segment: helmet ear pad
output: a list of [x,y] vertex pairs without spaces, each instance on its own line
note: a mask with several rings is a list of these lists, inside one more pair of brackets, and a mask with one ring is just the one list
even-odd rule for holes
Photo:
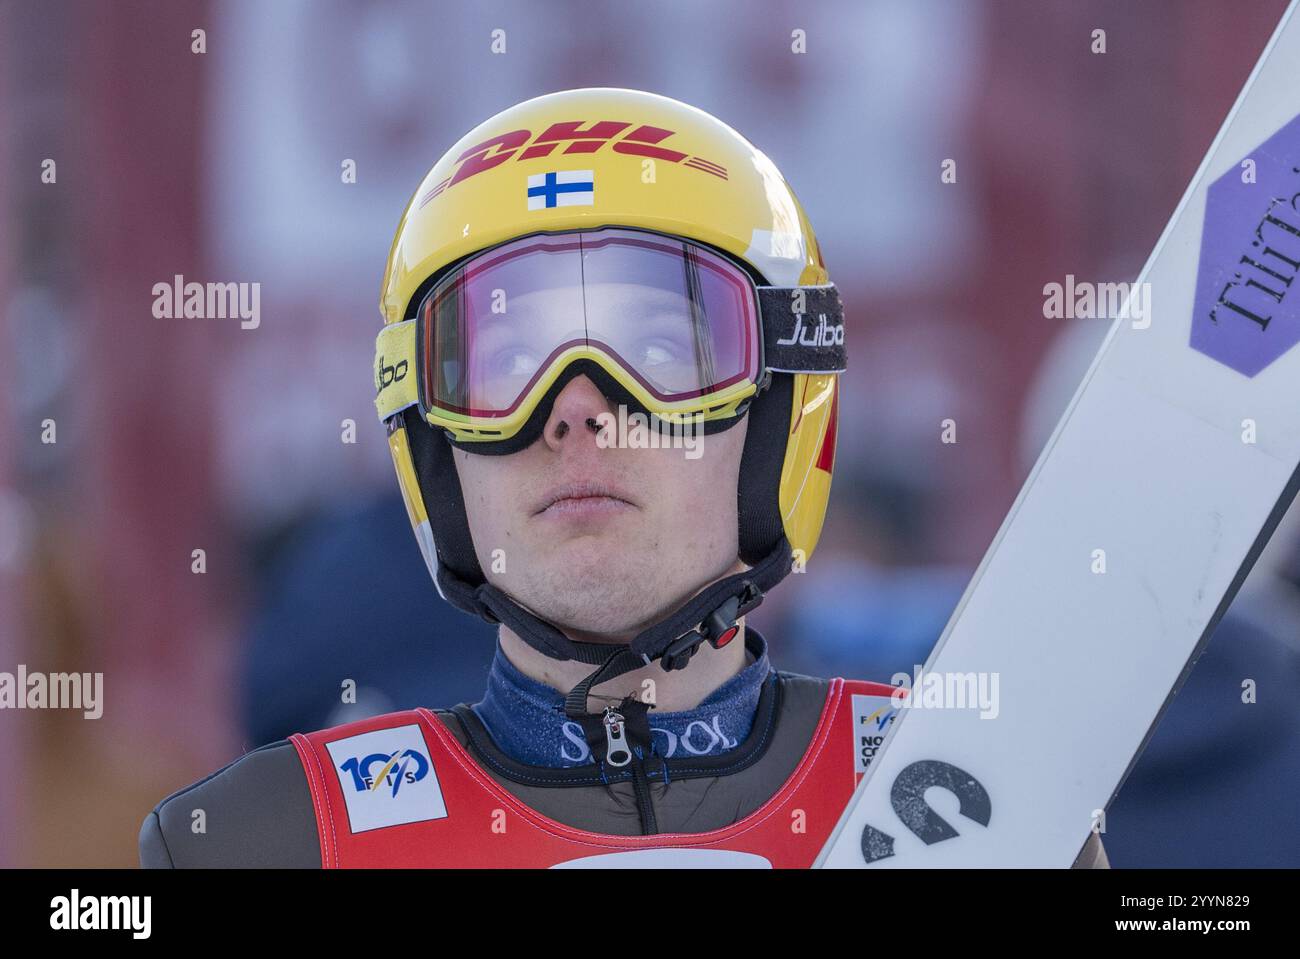
[[[486,582],[474,551],[461,487],[453,459],[452,450],[442,430],[437,430],[424,420],[416,406],[401,411],[420,496],[423,500],[437,554],[439,580],[447,573],[468,584],[476,585]],[[455,594],[444,589],[445,594],[450,598]]]
[[739,560],[751,566],[756,565],[780,543],[785,535],[779,500],[780,486],[789,437],[793,396],[794,376],[788,373],[771,373],[769,386],[751,401],[748,412],[749,421],[738,480]]
[[[539,438],[560,388],[577,375],[587,374],[606,396],[644,413],[639,404],[599,364],[581,360],[571,365],[547,393],[523,430],[506,442],[458,443],[425,421],[415,406],[402,411],[411,457],[437,553],[440,579],[446,572],[471,587],[487,582],[475,553],[460,482],[453,460],[452,445],[476,454],[503,455],[525,448]],[[779,504],[779,489],[789,431],[794,376],[784,373],[773,373],[769,386],[752,400],[746,413],[749,421],[738,480],[739,558],[748,565],[755,565],[777,546],[785,534]],[[729,428],[740,421],[740,416],[705,423],[706,436]],[[445,590],[449,600],[460,590]]]

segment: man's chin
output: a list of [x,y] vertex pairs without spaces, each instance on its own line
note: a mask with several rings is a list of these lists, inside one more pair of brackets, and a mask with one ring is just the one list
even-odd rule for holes
[[653,620],[658,604],[650,605],[659,594],[658,579],[639,566],[634,568],[629,564],[627,550],[594,551],[589,548],[570,551],[561,543],[547,555],[545,569],[520,589],[529,596],[515,598],[540,617],[570,633],[582,633],[584,641],[626,641],[640,631],[641,624]]
[[564,530],[558,535],[551,535],[538,542],[532,554],[548,564],[548,573],[561,577],[566,571],[577,570],[584,576],[601,576],[603,570],[608,570],[603,576],[612,580],[616,575],[627,575],[633,571],[624,566],[636,543],[644,542],[644,534],[624,523],[601,524],[598,528],[573,528]]
[[625,608],[621,608],[616,602],[610,602],[607,596],[568,596],[563,604],[548,604],[546,609],[533,609],[537,615],[556,626],[573,640],[581,642],[616,644],[630,642],[644,627],[638,622],[632,621]]

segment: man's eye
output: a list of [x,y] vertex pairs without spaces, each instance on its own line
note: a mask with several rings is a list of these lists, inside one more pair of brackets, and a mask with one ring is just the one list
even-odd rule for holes
[[660,339],[644,341],[640,346],[638,351],[640,360],[644,367],[648,369],[667,364],[675,363],[680,360],[682,349],[680,344]]
[[538,359],[531,352],[524,350],[511,350],[499,354],[493,359],[492,366],[494,375],[513,377],[525,377],[530,376],[537,370],[539,363]]

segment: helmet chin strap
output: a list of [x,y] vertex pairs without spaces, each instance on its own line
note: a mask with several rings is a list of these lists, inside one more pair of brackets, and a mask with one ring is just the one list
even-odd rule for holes
[[603,682],[658,661],[665,671],[683,670],[704,642],[721,649],[738,634],[737,620],[760,605],[766,591],[783,579],[790,569],[791,548],[783,535],[771,551],[749,570],[730,575],[707,586],[669,616],[641,632],[628,644],[604,644],[572,641],[554,626],[527,610],[489,582],[474,588],[462,580],[444,583],[444,589],[460,587],[470,595],[464,597],[486,620],[506,625],[526,643],[551,658],[576,661],[599,667],[571,690],[566,701],[566,713],[573,719],[587,714],[587,701],[591,689]]

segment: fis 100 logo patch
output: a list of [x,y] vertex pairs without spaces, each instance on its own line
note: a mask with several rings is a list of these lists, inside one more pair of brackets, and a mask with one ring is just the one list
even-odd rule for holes
[[[369,754],[363,758],[351,757],[339,767],[351,774],[356,792],[376,791],[383,786],[391,790],[390,795],[395,798],[404,782],[414,783],[423,779],[429,771],[429,761],[420,753],[412,749],[396,750],[390,754],[381,752]],[[382,766],[377,773],[373,771],[378,766]]]
[[436,771],[422,733],[417,725],[410,724],[366,733],[326,743],[346,805],[351,832],[356,833],[403,824],[446,818],[447,810]]

